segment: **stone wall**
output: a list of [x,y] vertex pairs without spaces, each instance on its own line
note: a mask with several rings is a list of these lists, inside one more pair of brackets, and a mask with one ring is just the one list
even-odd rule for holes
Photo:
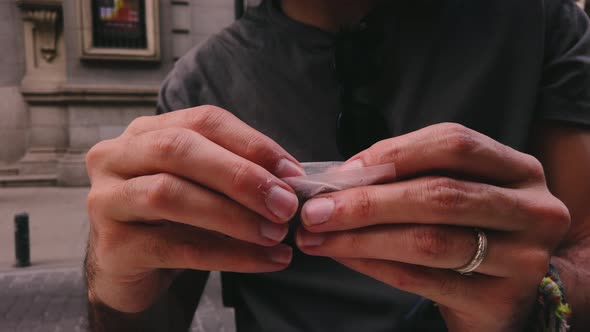
[[[85,152],[98,141],[118,136],[136,116],[155,114],[156,97],[161,82],[173,66],[175,61],[191,48],[201,43],[212,34],[234,22],[234,0],[158,0],[158,19],[155,29],[160,39],[160,55],[157,61],[82,59],[82,26],[80,5],[88,0],[0,0],[0,45],[4,46],[3,55],[0,59],[0,166],[0,186],[6,184],[6,174],[64,185],[88,185],[84,162]],[[56,46],[47,55],[46,45]]]
[[2,45],[2,54],[0,58],[0,164],[14,162],[23,156],[26,149],[27,135],[27,128],[28,124],[26,106],[19,91],[19,87],[24,71],[24,51],[22,27],[20,13],[14,0],[0,0],[0,45]]
[[[159,0],[160,35],[161,43],[161,61],[154,63],[130,62],[122,62],[80,61],[80,20],[76,19],[78,15],[77,1],[64,1],[64,31],[66,43],[68,83],[76,85],[126,85],[153,86],[157,87],[166,74],[170,71],[176,59],[194,46],[199,44],[212,34],[232,23],[234,12],[234,0]],[[178,34],[185,37],[177,38]]]
[[[159,0],[159,31],[161,42],[161,60],[155,63],[137,62],[118,62],[84,61],[79,60],[80,48],[80,25],[78,20],[64,20],[67,60],[67,83],[76,89],[107,90],[101,98],[108,98],[110,90],[125,90],[127,101],[118,103],[107,100],[74,101],[67,107],[69,146],[70,153],[65,156],[58,165],[58,183],[70,185],[84,184],[85,175],[81,166],[84,152],[98,141],[118,136],[135,117],[142,115],[151,115],[155,113],[155,99],[160,83],[173,66],[175,61],[192,47],[201,43],[212,34],[233,22],[234,8],[234,0],[201,0],[173,1]],[[78,9],[72,1],[64,3],[64,17],[74,17]]]

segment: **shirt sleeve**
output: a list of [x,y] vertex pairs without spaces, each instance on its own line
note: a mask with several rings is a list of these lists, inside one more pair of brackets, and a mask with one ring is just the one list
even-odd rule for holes
[[546,0],[546,34],[545,57],[541,80],[537,114],[538,118],[550,120],[554,120],[584,125],[590,125],[590,22],[586,14],[571,0]]
[[167,76],[161,85],[158,97],[157,108],[157,114],[161,114],[192,107],[199,105],[199,95],[201,87],[197,63],[195,60],[195,49],[178,60],[173,69]]

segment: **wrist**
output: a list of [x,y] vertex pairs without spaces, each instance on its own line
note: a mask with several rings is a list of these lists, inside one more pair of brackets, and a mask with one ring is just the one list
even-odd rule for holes
[[151,306],[158,301],[161,296],[165,293],[165,289],[156,284],[150,283],[149,279],[140,280],[136,282],[121,283],[111,278],[104,276],[100,276],[95,279],[93,285],[88,288],[88,299],[90,303],[96,303],[104,305],[117,311],[122,313],[131,314],[140,313],[147,310]]

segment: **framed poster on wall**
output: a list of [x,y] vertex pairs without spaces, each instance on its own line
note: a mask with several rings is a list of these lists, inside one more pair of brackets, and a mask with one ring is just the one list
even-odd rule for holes
[[158,8],[158,0],[78,0],[81,16],[82,59],[158,61],[160,56]]

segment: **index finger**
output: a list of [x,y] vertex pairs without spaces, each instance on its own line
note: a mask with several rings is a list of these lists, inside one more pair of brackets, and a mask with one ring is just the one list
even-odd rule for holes
[[147,132],[170,128],[185,128],[196,132],[218,145],[236,154],[261,166],[278,177],[300,176],[306,174],[298,161],[273,140],[245,123],[229,112],[216,106],[206,105],[154,116],[146,116],[135,119],[126,130],[124,134],[136,136]]
[[398,178],[404,178],[422,175],[458,174],[476,180],[480,180],[494,184],[508,184],[528,182],[544,179],[543,169],[539,161],[533,157],[515,150],[496,141],[487,136],[457,124],[446,123],[432,126],[401,136],[379,142],[368,149],[351,158],[341,169],[349,169],[391,163],[395,163]]

